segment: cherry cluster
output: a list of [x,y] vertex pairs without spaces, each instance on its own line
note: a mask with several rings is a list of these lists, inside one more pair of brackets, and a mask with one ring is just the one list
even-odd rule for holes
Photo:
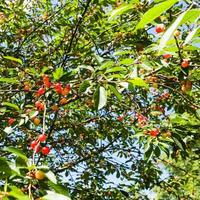
[[47,135],[45,134],[40,134],[37,139],[37,140],[32,141],[30,147],[33,151],[34,150],[35,153],[37,153],[41,151],[42,154],[44,155],[48,155],[50,151],[50,148],[47,146],[45,146],[41,148],[40,145],[41,143],[46,141],[47,137]]
[[[155,28],[155,30],[157,34],[161,33],[165,31],[165,25],[163,24],[158,24]],[[188,68],[190,64],[190,63],[189,59],[183,59],[181,62],[181,67],[184,68]],[[170,54],[163,54],[163,58],[164,58],[167,63],[168,61],[168,59],[172,58],[172,55]],[[181,31],[177,30],[174,32],[174,37],[177,38],[179,37],[181,33],[179,32]]]

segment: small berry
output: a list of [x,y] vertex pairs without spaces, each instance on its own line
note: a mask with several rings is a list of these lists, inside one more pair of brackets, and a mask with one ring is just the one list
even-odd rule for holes
[[68,83],[64,89],[62,89],[62,95],[65,96],[70,92],[71,88],[69,84]]
[[154,129],[150,131],[150,135],[154,137],[155,137],[159,134],[159,130],[158,129]]
[[63,98],[59,101],[60,105],[64,105],[68,103],[66,102],[68,102],[66,98]]
[[46,140],[47,136],[44,134],[42,134],[38,136],[38,140],[41,142],[44,142]]
[[38,142],[34,140],[33,142],[32,140],[30,147],[32,148],[30,149],[35,149],[35,148],[38,144]]
[[53,105],[52,107],[51,105],[51,109],[55,112],[59,110],[59,109],[58,105]]
[[63,89],[62,88],[62,83],[56,83],[55,85],[54,83],[54,88],[57,94],[61,94]]
[[117,117],[117,120],[121,122],[122,122],[124,118],[122,116],[118,116],[120,117]]
[[15,119],[13,118],[9,118],[8,120],[8,124],[11,125],[15,122]]
[[158,24],[155,29],[156,33],[160,33],[165,31],[165,25],[163,24]]
[[40,119],[38,118],[34,118],[33,122],[37,127],[40,123]]
[[39,170],[38,169],[35,173],[35,178],[38,180],[43,180],[45,177],[45,173],[43,171]]
[[51,82],[49,80],[49,76],[48,75],[44,75],[43,78],[43,82],[45,87],[50,88],[51,84]]
[[182,69],[183,68],[187,68],[189,65],[189,60],[187,59],[183,59],[182,63],[181,64]]
[[178,30],[177,29],[174,33],[175,38],[176,37],[179,37],[180,35],[180,31]]
[[45,92],[45,88],[39,88],[36,94],[38,97],[44,94]]
[[27,83],[25,86],[24,84],[24,91],[26,92],[30,91],[30,87]]
[[34,152],[37,153],[40,151],[40,146],[38,145],[34,148]]
[[170,54],[163,54],[163,58],[166,59],[168,59],[172,57],[172,55]]
[[46,146],[44,147],[43,147],[41,152],[42,152],[43,155],[48,155],[50,151],[50,148]]
[[36,101],[35,106],[39,111],[43,111],[44,109],[44,104],[42,102],[38,101]]

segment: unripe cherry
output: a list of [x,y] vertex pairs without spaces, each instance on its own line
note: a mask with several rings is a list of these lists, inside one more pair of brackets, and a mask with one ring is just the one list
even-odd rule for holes
[[40,123],[40,119],[38,118],[34,118],[33,122],[37,127]]
[[59,101],[60,105],[64,105],[68,103],[66,102],[68,102],[66,98],[63,98]]
[[175,38],[176,37],[180,36],[180,31],[178,30],[177,29],[174,33]]
[[38,169],[35,173],[35,178],[38,180],[43,180],[45,177],[45,173],[43,171],[39,170]]

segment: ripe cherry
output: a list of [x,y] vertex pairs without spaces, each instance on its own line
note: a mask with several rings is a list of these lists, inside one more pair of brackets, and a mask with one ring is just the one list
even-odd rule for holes
[[25,84],[24,87],[24,91],[26,92],[30,91],[30,86],[27,84]]
[[11,125],[15,122],[15,119],[13,118],[9,118],[8,120],[8,124]]
[[62,89],[62,95],[65,96],[70,92],[71,88],[71,87],[68,83],[64,89]]
[[33,142],[32,140],[30,147],[32,148],[30,149],[35,149],[35,148],[38,144],[38,142],[34,140]]
[[55,85],[54,83],[54,88],[57,94],[61,94],[63,89],[62,88],[62,83],[56,83]]
[[41,142],[44,142],[45,141],[47,137],[46,134],[41,134],[38,136],[38,140]]
[[34,118],[33,122],[37,127],[40,123],[40,119],[38,118]]
[[43,155],[48,155],[50,151],[50,148],[46,146],[44,147],[43,147],[41,152],[42,152]]
[[44,104],[42,102],[38,101],[35,102],[35,106],[39,111],[43,111],[44,109]]
[[122,116],[118,116],[120,117],[117,117],[117,120],[121,122],[122,122],[124,118]]
[[37,147],[34,148],[34,152],[37,153],[40,151],[40,147],[39,144],[35,146]]
[[156,33],[160,33],[165,31],[165,25],[163,24],[158,24],[155,29]]
[[168,59],[172,57],[172,55],[170,54],[163,54],[163,58],[166,59]]
[[39,88],[36,94],[38,97],[44,94],[45,92],[45,88],[41,87],[43,88]]
[[51,82],[49,80],[49,76],[48,75],[44,75],[43,78],[43,82],[45,87],[49,88],[51,86]]
[[182,64],[181,62],[181,67],[184,68],[190,67],[189,66],[189,60],[187,59],[183,59]]
[[154,137],[155,137],[159,134],[159,130],[158,129],[154,129],[150,131],[150,135]]

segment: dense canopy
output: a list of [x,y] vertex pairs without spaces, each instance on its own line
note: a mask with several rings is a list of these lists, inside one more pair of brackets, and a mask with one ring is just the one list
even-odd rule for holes
[[199,23],[200,11],[200,2],[192,0],[68,0],[0,0],[0,131],[0,199],[7,200],[17,199],[22,200],[49,200],[53,199],[62,200],[104,200],[146,199],[181,200],[198,199],[200,195],[199,163],[200,145],[200,29]]

